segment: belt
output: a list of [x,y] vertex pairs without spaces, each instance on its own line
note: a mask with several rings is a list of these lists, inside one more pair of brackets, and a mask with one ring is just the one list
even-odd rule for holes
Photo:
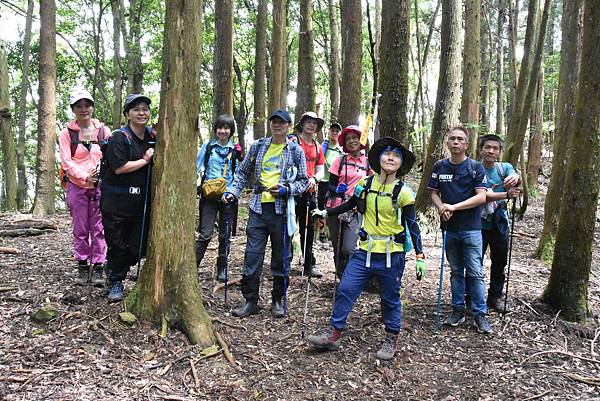
[[133,195],[140,195],[142,192],[142,187],[136,186],[116,186],[108,184],[105,183],[102,189],[105,191],[116,193],[125,193]]
[[372,248],[376,240],[386,240],[386,268],[391,268],[391,244],[394,240],[394,235],[382,236],[384,235],[372,235],[365,232],[367,236],[368,244],[367,252],[366,267],[370,268]]

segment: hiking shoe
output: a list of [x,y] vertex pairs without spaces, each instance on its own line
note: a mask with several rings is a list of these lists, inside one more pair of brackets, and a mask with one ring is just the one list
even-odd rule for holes
[[449,325],[453,327],[455,327],[461,324],[465,321],[465,311],[463,310],[454,309],[451,314],[445,321],[444,323],[445,325]]
[[117,302],[122,300],[125,298],[124,287],[122,281],[116,281],[110,284],[110,289],[107,298],[109,302]]
[[78,262],[77,271],[77,277],[75,281],[77,285],[84,285],[88,283],[89,277],[89,267],[87,261],[83,260],[85,261],[80,261]]
[[493,331],[491,325],[485,315],[481,315],[479,316],[475,316],[474,319],[474,324],[477,329],[478,333],[489,334]]
[[306,268],[304,271],[304,275],[307,276],[310,274],[311,276],[312,278],[316,278],[318,279],[323,277],[323,273],[320,271],[314,266],[313,265],[310,273],[309,272]]
[[274,318],[283,318],[284,316],[284,310],[283,305],[281,299],[273,299],[271,309]]
[[320,334],[314,335],[310,335],[307,337],[307,341],[317,348],[323,350],[335,350],[339,348],[341,341],[342,330],[337,329],[331,326],[327,330]]
[[379,349],[376,354],[376,358],[383,360],[389,360],[393,358],[397,350],[398,334],[395,334],[387,332],[384,341]]
[[501,313],[505,313],[506,311],[504,304],[504,302],[499,298],[488,298],[487,300],[487,304],[489,308]]
[[258,313],[260,308],[258,306],[256,301],[250,301],[246,300],[244,304],[240,307],[232,311],[232,315],[238,317],[242,318],[245,317]]
[[96,287],[103,287],[105,283],[104,272],[104,268],[103,264],[99,263],[97,263],[93,265],[91,273],[91,278],[90,280],[92,284]]

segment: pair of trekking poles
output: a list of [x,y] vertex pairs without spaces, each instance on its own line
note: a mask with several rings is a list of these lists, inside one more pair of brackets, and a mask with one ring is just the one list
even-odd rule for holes
[[[438,291],[437,309],[435,330],[438,334],[440,330],[440,317],[441,301],[443,285],[443,277],[445,261],[446,241],[446,235],[447,231],[446,224],[442,222],[441,226],[442,234],[442,247],[441,264]],[[507,303],[509,288],[510,271],[511,267],[512,252],[512,248],[514,233],[514,225],[516,205],[516,201],[514,198],[513,201],[511,211],[511,225],[510,232],[508,258],[506,282],[503,317],[504,318],[507,312]]]

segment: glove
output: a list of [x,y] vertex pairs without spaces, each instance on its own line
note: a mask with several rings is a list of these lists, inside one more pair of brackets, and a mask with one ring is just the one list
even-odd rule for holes
[[234,146],[235,151],[239,153],[240,155],[242,151],[241,145],[238,143],[237,142]]
[[364,186],[360,185],[357,185],[355,188],[354,195],[355,197],[360,198],[364,189]]
[[285,186],[281,186],[278,188],[278,192],[276,196],[276,197],[281,198],[286,196],[287,194],[287,188]]
[[336,193],[339,194],[343,194],[347,191],[348,185],[345,183],[340,183],[336,189]]
[[416,262],[415,266],[416,272],[416,277],[419,281],[425,276],[426,272],[426,265],[423,259],[417,259]]
[[324,210],[315,209],[311,211],[311,213],[312,217],[316,217],[325,218],[327,217],[327,212],[328,211]]
[[231,192],[225,192],[222,197],[222,199],[223,203],[227,204],[228,203],[234,202],[236,198],[235,197]]

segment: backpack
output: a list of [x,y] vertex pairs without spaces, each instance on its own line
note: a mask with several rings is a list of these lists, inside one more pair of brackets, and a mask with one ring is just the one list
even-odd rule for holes
[[[482,207],[481,218],[489,222],[492,221],[494,215],[498,207],[502,205],[505,201],[496,201],[486,202]],[[503,164],[500,162],[495,162],[494,165],[497,172],[499,176],[502,183],[506,177],[506,173]],[[489,188],[488,190],[493,190],[493,188]]]
[[[112,139],[116,133],[121,132],[124,136],[125,142],[128,146],[129,151],[129,155],[128,160],[132,160],[132,133],[128,127],[123,127],[113,131],[110,138],[106,142],[105,140],[101,148],[103,156],[100,163],[99,178],[101,180],[105,178],[108,170],[108,163],[105,157],[106,152],[109,148],[112,142]],[[152,139],[156,140],[156,135],[154,131],[150,127],[146,126],[145,129],[145,133],[149,134]]]
[[[204,167],[204,171],[202,181],[204,181],[209,161],[212,151],[218,144],[214,143],[211,146],[207,145],[205,152],[203,165]],[[234,146],[234,149],[228,152],[226,156],[228,159],[230,156],[232,162],[231,171],[234,176],[237,165],[238,157],[237,151]]]
[[[91,147],[93,144],[97,144],[100,146],[101,150],[106,142],[104,129],[105,125],[101,124],[98,133],[97,140],[87,141],[83,141],[79,140],[79,131],[74,130],[68,127],[67,128],[69,134],[70,140],[70,150],[71,158],[73,158],[76,152],[78,145],[80,144],[87,148],[88,152],[91,151]],[[64,191],[66,191],[66,188],[68,180],[68,175],[64,169],[61,164],[59,167],[59,181]]]
[[[316,155],[316,161],[318,161],[320,153],[323,149],[322,150],[320,145],[319,147],[317,140],[313,139],[313,143],[315,147]],[[288,140],[289,139],[296,143],[300,146],[300,138],[298,134],[291,134],[288,136]]]
[[[403,234],[405,235],[404,241],[404,251],[409,252],[413,246],[409,228],[399,206],[398,201],[399,195],[405,183],[401,180],[398,179],[391,193],[376,191],[371,189],[372,183],[375,176],[373,175],[367,177],[365,185],[361,193],[357,206],[357,210],[363,215],[366,211],[366,199],[369,192],[374,192],[381,196],[390,196],[397,213],[400,217],[399,221],[404,228]],[[378,213],[376,213],[376,225],[378,225]]]
[[338,170],[338,178],[340,177],[342,170],[343,165],[348,166],[352,166],[364,171],[368,172],[369,168],[368,158],[365,158],[365,165],[359,165],[353,162],[347,162],[347,154],[343,154],[341,159],[340,162]]

